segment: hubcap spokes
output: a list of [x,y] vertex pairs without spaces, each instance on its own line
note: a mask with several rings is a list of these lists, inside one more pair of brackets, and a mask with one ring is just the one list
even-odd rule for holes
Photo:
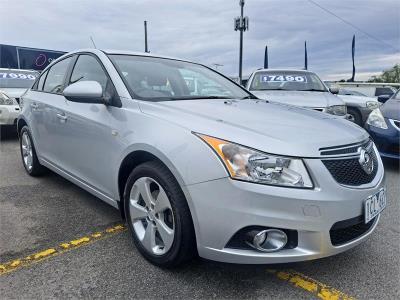
[[174,218],[170,202],[168,197],[161,185],[151,178],[147,177],[142,177],[135,182],[131,190],[129,204],[131,222],[138,238],[144,247],[151,253],[157,255],[162,255],[169,251],[173,243],[174,237]]
[[27,133],[28,132],[24,132],[22,136],[22,144],[21,142],[23,160],[26,167],[29,171],[32,169],[33,159],[33,155],[31,143],[30,139]]

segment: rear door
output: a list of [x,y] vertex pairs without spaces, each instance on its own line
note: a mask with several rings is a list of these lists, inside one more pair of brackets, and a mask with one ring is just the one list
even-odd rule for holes
[[31,114],[31,128],[36,146],[38,150],[38,154],[41,158],[54,163],[58,162],[60,153],[57,143],[60,127],[62,121],[58,116],[65,105],[65,99],[62,94],[65,84],[66,77],[74,57],[70,56],[56,63],[40,77],[37,88],[29,93],[29,107]]

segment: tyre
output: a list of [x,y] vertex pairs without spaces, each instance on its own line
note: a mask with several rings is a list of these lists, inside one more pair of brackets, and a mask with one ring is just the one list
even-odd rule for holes
[[28,174],[32,176],[39,176],[45,173],[46,169],[39,162],[29,129],[27,126],[24,126],[20,133],[20,148],[22,160],[25,169]]
[[191,259],[197,254],[193,222],[186,199],[178,183],[171,172],[160,162],[152,161],[141,164],[132,171],[127,181],[124,193],[124,206],[129,229],[133,239],[134,243],[141,254],[149,261],[155,265],[168,268],[175,267]]
[[362,118],[360,113],[359,113],[357,109],[353,108],[348,108],[347,110],[348,116],[348,120],[362,127],[363,126],[362,122]]

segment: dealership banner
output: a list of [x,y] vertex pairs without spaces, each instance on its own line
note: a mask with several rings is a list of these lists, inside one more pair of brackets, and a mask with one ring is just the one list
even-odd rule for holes
[[56,59],[66,53],[66,52],[51,50],[40,49],[0,44],[0,68],[26,69],[35,70],[43,70],[52,60]]

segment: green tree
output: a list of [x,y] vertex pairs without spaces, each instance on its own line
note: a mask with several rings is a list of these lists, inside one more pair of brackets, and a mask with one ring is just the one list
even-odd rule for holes
[[395,66],[388,70],[383,71],[382,74],[376,76],[372,76],[368,81],[369,82],[375,82],[394,83],[400,83],[400,64],[396,64]]

